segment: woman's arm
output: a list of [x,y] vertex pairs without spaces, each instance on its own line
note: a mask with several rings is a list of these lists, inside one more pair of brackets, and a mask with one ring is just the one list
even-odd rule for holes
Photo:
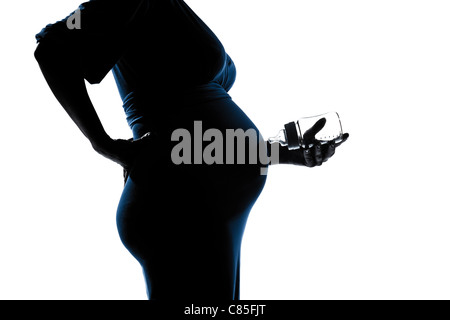
[[94,149],[103,156],[117,163],[126,168],[131,166],[143,143],[147,143],[149,135],[145,136],[145,138],[137,141],[133,141],[118,139],[111,139],[104,129],[92,103],[88,94],[83,75],[80,60],[76,55],[76,51],[72,51],[67,47],[54,43],[53,42],[40,42],[35,52],[35,57],[50,88],[55,96],[74,122],[90,142]]
[[95,150],[103,147],[110,139],[104,129],[89,97],[81,70],[80,59],[77,58],[75,53],[69,49],[59,45],[51,43],[40,42],[35,52],[35,57],[50,88],[57,99],[78,127],[91,143]]

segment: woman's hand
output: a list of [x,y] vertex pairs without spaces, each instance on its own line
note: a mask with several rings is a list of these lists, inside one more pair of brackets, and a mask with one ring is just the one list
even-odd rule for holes
[[335,153],[336,147],[340,146],[343,143],[348,139],[349,135],[348,133],[344,133],[343,138],[337,141],[333,140],[322,144],[322,143],[315,141],[313,143],[309,144],[307,148],[301,148],[297,150],[288,151],[293,153],[293,160],[292,164],[301,165],[309,167],[321,166],[325,162],[329,160]]
[[304,135],[304,145],[307,146],[294,150],[290,150],[286,147],[279,146],[279,164],[290,164],[311,167],[320,166],[331,158],[335,153],[336,148],[346,141],[349,137],[349,133],[345,133],[342,138],[323,143],[315,139],[315,135],[325,126],[326,119],[322,118],[315,123],[313,127],[306,131]]
[[303,148],[303,147],[298,150],[300,154],[295,157],[300,160],[300,164],[309,167],[313,167],[322,165],[322,163],[328,161],[335,153],[336,147],[340,146],[343,143],[348,139],[349,135],[348,133],[345,133],[342,138],[329,141],[325,143],[319,141],[315,139],[316,134],[322,130],[326,123],[326,119],[321,117],[310,129],[305,132],[304,137],[304,145],[307,147]]
[[149,132],[137,140],[133,140],[113,139],[109,138],[97,144],[93,144],[93,148],[100,154],[109,159],[121,165],[125,170],[129,170],[133,164],[135,160],[139,154],[144,148],[148,147],[153,138]]

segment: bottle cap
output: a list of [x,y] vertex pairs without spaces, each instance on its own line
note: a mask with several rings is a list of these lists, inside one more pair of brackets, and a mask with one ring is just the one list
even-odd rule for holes
[[295,122],[290,122],[284,125],[288,147],[289,150],[293,150],[301,148],[300,147],[300,143],[298,133],[297,131]]

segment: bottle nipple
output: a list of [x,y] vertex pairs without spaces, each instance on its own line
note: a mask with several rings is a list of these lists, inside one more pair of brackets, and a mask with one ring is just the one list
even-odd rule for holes
[[268,142],[271,144],[276,143],[278,143],[283,146],[287,146],[285,131],[284,129],[281,129],[276,136],[268,138]]

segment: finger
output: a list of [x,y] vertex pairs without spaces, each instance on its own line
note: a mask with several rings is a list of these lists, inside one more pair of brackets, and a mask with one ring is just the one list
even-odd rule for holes
[[314,146],[314,155],[315,161],[317,166],[321,166],[323,161],[322,150],[321,146],[322,145],[318,144]]
[[309,129],[307,130],[303,136],[304,140],[309,143],[310,143],[315,140],[315,138],[316,134],[322,130],[326,123],[326,119],[325,118],[321,118]]
[[314,167],[315,165],[314,156],[312,150],[312,148],[308,149],[305,149],[303,152],[304,159],[305,163],[305,166],[310,167]]
[[346,133],[342,136],[342,139],[338,142],[335,143],[336,148],[337,147],[344,143],[349,137],[349,135],[350,134]]
[[148,145],[151,141],[152,143],[154,139],[153,140],[154,136],[149,132],[148,132],[141,137],[134,141],[133,142],[135,145],[142,146]]
[[323,162],[325,162],[335,154],[335,142],[333,141],[330,142],[326,144],[326,149],[323,156]]

